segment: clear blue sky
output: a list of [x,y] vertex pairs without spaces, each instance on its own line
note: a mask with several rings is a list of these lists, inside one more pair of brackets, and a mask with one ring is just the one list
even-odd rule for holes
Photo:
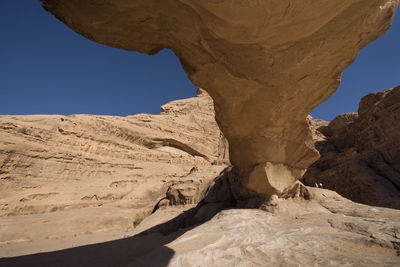
[[[90,41],[72,31],[49,13],[44,11],[39,0],[17,0],[12,1],[0,1],[0,114],[86,114],[119,115],[123,116],[139,113],[159,113],[161,105],[172,100],[195,96],[195,87],[188,79],[182,69],[178,60],[170,50],[164,50],[154,56],[149,56],[108,47]],[[397,14],[392,27],[387,34],[364,49],[356,60],[344,73],[341,86],[332,97],[311,113],[313,117],[330,120],[339,114],[357,110],[359,99],[367,93],[389,88],[400,84],[400,14]]]

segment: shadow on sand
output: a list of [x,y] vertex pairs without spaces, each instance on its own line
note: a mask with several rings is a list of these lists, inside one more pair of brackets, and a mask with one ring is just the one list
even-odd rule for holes
[[27,266],[31,267],[36,266],[50,266],[54,267],[71,266],[105,266],[110,267],[115,266],[147,266],[158,267],[167,266],[175,252],[166,245],[193,228],[211,219],[215,214],[224,209],[230,208],[235,205],[230,197],[222,199],[215,199],[215,195],[220,195],[222,189],[226,190],[226,185],[225,172],[219,178],[218,176],[212,186],[208,188],[208,196],[195,207],[162,224],[153,227],[132,237],[100,243],[88,245],[56,251],[13,257],[0,259],[0,266]]

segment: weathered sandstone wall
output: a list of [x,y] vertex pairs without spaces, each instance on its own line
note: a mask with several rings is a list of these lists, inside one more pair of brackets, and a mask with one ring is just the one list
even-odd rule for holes
[[160,199],[164,197],[162,205],[195,204],[201,200],[208,185],[229,163],[226,141],[216,124],[212,100],[205,91],[199,89],[197,97],[174,101],[163,106],[160,115],[140,114],[126,117],[87,115],[73,115],[69,116],[55,115],[0,116],[0,246],[12,242],[26,241],[77,235],[92,232],[133,228],[132,222],[149,214]]
[[303,180],[306,185],[314,186],[321,183],[323,187],[333,190],[345,197],[357,202],[375,206],[381,206],[400,209],[400,86],[391,89],[366,95],[360,101],[358,113],[347,113],[338,116],[328,124],[320,121],[310,120],[312,127],[317,134],[315,145],[321,155],[320,159],[313,164],[304,175]]
[[237,197],[243,199],[268,196],[281,193],[303,175],[305,170],[318,158],[318,153],[314,148],[306,118],[310,111],[328,98],[338,88],[343,70],[352,62],[363,47],[383,34],[389,27],[399,0],[330,0],[309,0],[301,1],[279,0],[264,1],[252,0],[246,1],[216,0],[94,0],[90,1],[72,0],[42,0],[45,9],[51,12],[75,31],[94,41],[111,46],[153,55],[164,48],[171,48],[180,60],[185,71],[193,83],[207,90],[214,100],[217,122],[230,144],[230,157],[238,177],[232,185]]

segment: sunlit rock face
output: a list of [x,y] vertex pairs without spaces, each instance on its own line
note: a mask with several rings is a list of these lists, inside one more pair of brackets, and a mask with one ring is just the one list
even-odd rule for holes
[[[197,204],[203,197],[208,186],[219,173],[229,165],[227,144],[216,123],[212,100],[207,93],[199,89],[196,97],[173,101],[162,106],[160,115],[140,114],[123,117],[118,116],[84,115],[0,115],[0,246],[13,245],[17,239],[22,244],[40,240],[47,236],[54,238],[73,237],[86,232],[98,233],[130,228],[136,219],[145,217],[151,213],[158,201],[157,208],[174,205]],[[0,247],[0,258],[15,252],[9,247]]]
[[266,197],[279,193],[301,177],[307,167],[317,159],[319,154],[314,148],[306,118],[310,111],[328,98],[338,87],[343,70],[354,60],[361,48],[382,35],[389,27],[399,0],[347,0],[308,0],[300,1],[278,0],[263,1],[257,0],[240,1],[210,0],[139,0],[42,0],[45,9],[51,12],[75,31],[94,41],[114,47],[150,54],[154,54],[164,48],[171,48],[180,60],[185,71],[193,83],[206,89],[214,100],[217,122],[230,144],[230,158],[235,167],[238,179],[234,179],[233,189],[239,198]]

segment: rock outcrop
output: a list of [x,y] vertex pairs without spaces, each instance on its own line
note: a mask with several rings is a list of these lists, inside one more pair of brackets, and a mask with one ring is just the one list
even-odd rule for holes
[[70,0],[42,0],[44,8],[52,13],[75,31],[92,40],[106,45],[153,55],[165,47],[174,51],[191,81],[195,84],[206,89],[214,100],[217,122],[230,144],[230,158],[238,178],[233,186],[239,199],[262,198],[281,193],[303,175],[305,171],[318,157],[318,153],[314,148],[306,117],[316,106],[326,100],[339,86],[341,73],[356,57],[360,49],[383,34],[389,28],[398,0],[371,1],[367,0],[347,0],[267,1],[153,0],[94,0],[90,1]]
[[319,121],[310,121],[315,133],[316,147],[322,156],[311,166],[303,177],[304,183],[311,186],[322,184],[323,187],[333,190],[345,197],[357,202],[375,206],[381,206],[400,209],[400,86],[388,90],[369,94],[362,98],[359,105],[358,113],[348,113],[337,116],[330,124]]
[[226,140],[222,135],[215,121],[212,99],[200,88],[197,97],[174,101],[163,106],[160,115],[141,114],[124,117],[111,116],[77,115],[66,116],[54,115],[0,116],[0,246],[10,243],[83,234],[83,233],[133,228],[133,222],[151,213],[157,201],[167,195],[165,205],[196,204],[202,197],[209,183],[229,164]]

